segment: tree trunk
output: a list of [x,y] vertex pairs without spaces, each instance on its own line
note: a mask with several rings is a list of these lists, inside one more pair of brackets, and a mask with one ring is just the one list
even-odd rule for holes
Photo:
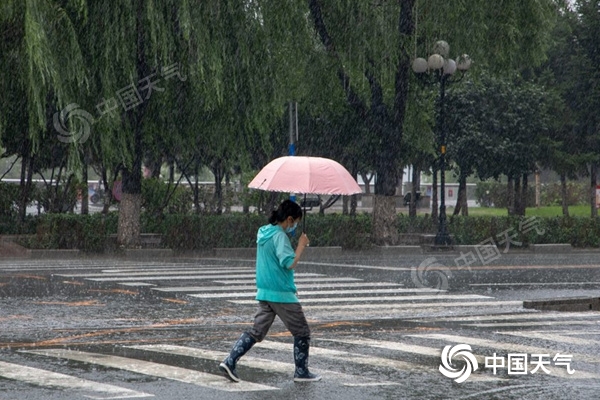
[[569,216],[568,200],[568,196],[567,183],[566,172],[565,174],[564,172],[560,174],[561,190],[561,196],[562,212],[563,216]]
[[431,217],[435,224],[438,220],[438,194],[437,175],[438,171],[435,164],[433,168],[432,178],[432,182],[431,205]]
[[197,165],[195,172],[195,178],[193,190],[194,194],[194,201],[195,213],[198,214],[200,213],[199,194],[199,179],[198,177],[199,169]]
[[351,196],[350,197],[350,214],[351,216],[355,216],[356,214],[358,201],[357,199],[357,195],[353,195]]
[[21,191],[20,195],[19,210],[19,220],[24,222],[26,215],[26,210],[28,201],[27,180],[27,176],[29,155],[25,152],[23,152],[21,167],[20,186]]
[[[371,69],[372,60],[367,60],[364,73],[369,84],[370,96],[369,107],[353,86],[353,81],[345,69],[342,59],[337,52],[335,40],[330,34],[323,16],[320,1],[316,0],[309,0],[309,11],[314,21],[315,29],[321,40],[326,51],[337,64],[337,74],[349,105],[357,114],[361,118],[365,120],[379,140],[381,144],[375,163],[376,176],[375,181],[374,216],[373,220],[379,223],[392,225],[378,226],[373,230],[374,241],[383,242],[397,242],[397,233],[395,227],[395,218],[389,218],[390,214],[395,216],[396,187],[398,183],[398,173],[397,166],[403,134],[402,128],[405,118],[411,60],[408,43],[411,43],[415,28],[415,20],[413,12],[415,0],[402,0],[398,24],[398,32],[402,43],[395,73],[394,101],[393,110],[389,110],[384,101],[384,93],[380,82]],[[393,234],[391,237],[379,236],[384,234]],[[376,198],[382,196],[390,197],[387,199]]]
[[536,168],[535,175],[535,204],[536,208],[539,208],[541,204],[541,189],[540,170]]
[[168,181],[169,185],[172,185],[175,181],[175,161],[172,159],[170,159],[169,162],[169,177]]
[[417,165],[413,164],[411,180],[411,196],[409,204],[409,217],[417,217],[417,192],[419,192],[420,182],[420,170]]
[[230,175],[229,173],[225,173],[225,182],[224,195],[225,203],[224,205],[226,214],[227,213],[231,213],[231,203],[230,198],[231,200],[230,194],[232,193]]
[[222,214],[223,208],[223,194],[222,185],[223,171],[220,160],[212,164],[214,165],[211,168],[215,178],[215,190],[214,194],[215,204],[215,208],[214,212],[219,215]]
[[525,216],[526,212],[526,208],[528,207],[528,174],[524,173],[522,177],[521,195],[520,204],[520,211],[519,215],[524,216]]
[[513,215],[521,215],[521,190],[522,192],[521,183],[521,178],[519,177],[514,180],[513,205]]
[[373,174],[363,173],[359,174],[361,175],[363,182],[365,186],[365,194],[371,194],[371,192],[370,183],[373,178]]
[[122,195],[119,207],[119,220],[117,236],[118,244],[123,248],[139,248],[140,244],[140,235],[141,231],[140,226],[141,202],[141,193],[136,194],[123,192]]
[[591,217],[595,219],[598,215],[598,210],[596,206],[596,197],[597,175],[597,164],[592,161],[590,169],[590,173],[591,181],[590,179],[591,188],[590,186],[591,191],[590,195],[591,211]]
[[[104,187],[103,206],[102,214],[104,215],[108,214],[110,206],[112,202],[113,197],[112,195],[112,191],[110,187],[110,183],[108,180],[108,173],[106,168],[102,167],[101,175],[101,179]],[[100,187],[97,188],[100,189]],[[114,185],[114,180],[113,183]]]
[[81,214],[85,215],[89,214],[89,206],[88,183],[88,158],[85,154],[83,158],[82,175],[82,181],[80,185],[81,195]]
[[515,211],[514,207],[515,203],[514,194],[515,196],[514,187],[514,182],[512,177],[508,175],[507,190],[507,203],[508,215],[514,215]]
[[373,200],[373,237],[375,244],[382,245],[395,245],[398,241],[398,233],[396,225],[396,216],[395,197],[387,196],[374,195]]
[[[132,154],[133,161],[131,165],[124,167],[122,173],[122,195],[119,210],[119,216],[117,238],[118,245],[123,248],[138,248],[140,244],[141,224],[140,220],[141,204],[141,189],[143,146],[142,140],[143,134],[143,120],[148,102],[144,102],[126,112],[134,135]],[[144,1],[138,0],[136,12],[136,31],[137,35],[136,42],[136,71],[138,79],[147,76],[151,73],[146,63],[145,43],[147,39],[144,31],[145,21],[143,16],[144,12]]]
[[464,216],[468,216],[467,190],[466,180],[467,182],[467,176],[461,173],[459,177],[459,184],[456,205],[453,214],[453,216],[459,215],[459,213]]

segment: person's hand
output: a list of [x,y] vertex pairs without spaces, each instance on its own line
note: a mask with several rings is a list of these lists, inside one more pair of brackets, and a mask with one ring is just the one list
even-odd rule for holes
[[304,233],[302,233],[299,238],[298,243],[299,246],[304,247],[308,247],[310,242],[306,234]]

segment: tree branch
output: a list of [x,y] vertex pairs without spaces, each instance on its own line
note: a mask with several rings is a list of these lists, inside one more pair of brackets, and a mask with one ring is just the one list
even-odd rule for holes
[[321,7],[319,0],[309,0],[309,8],[315,24],[315,28],[321,39],[326,51],[337,61],[338,67],[337,74],[346,95],[349,104],[363,119],[367,114],[367,107],[350,84],[350,78],[344,69],[339,55],[337,51],[323,19]]

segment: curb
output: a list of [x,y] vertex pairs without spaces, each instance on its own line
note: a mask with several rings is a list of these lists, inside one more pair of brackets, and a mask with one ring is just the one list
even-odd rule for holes
[[371,252],[372,253],[383,255],[404,255],[419,254],[423,254],[424,252],[423,246],[415,245],[400,245],[396,246],[372,246],[371,249],[366,251],[367,253]]
[[534,253],[548,254],[549,253],[559,253],[570,252],[574,249],[570,244],[531,244],[530,247]]
[[534,309],[546,311],[570,311],[574,312],[579,311],[596,311],[600,310],[600,297],[564,297],[566,298],[547,299],[529,300],[523,301],[523,308],[530,309]]
[[55,259],[76,258],[78,257],[83,253],[76,249],[26,249],[29,258],[34,259]]

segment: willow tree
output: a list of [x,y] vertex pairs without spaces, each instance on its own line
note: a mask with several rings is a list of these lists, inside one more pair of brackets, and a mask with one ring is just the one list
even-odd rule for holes
[[[0,141],[9,154],[15,154],[21,157],[21,189],[20,208],[21,218],[24,218],[26,205],[29,200],[32,176],[35,169],[35,158],[48,142],[58,143],[59,136],[50,123],[53,110],[63,107],[73,98],[75,93],[86,88],[85,69],[82,56],[77,42],[76,25],[78,19],[83,17],[85,3],[81,0],[54,1],[18,0],[5,0],[0,5],[0,63],[3,77],[0,81]],[[72,125],[64,128],[78,129]]]
[[426,55],[437,40],[444,39],[450,43],[453,57],[466,52],[480,65],[488,65],[496,71],[506,71],[538,62],[543,58],[553,15],[552,0],[513,0],[498,2],[478,0],[448,2],[439,0],[404,0],[381,2],[360,2],[308,0],[309,11],[323,48],[335,63],[334,75],[344,89],[347,102],[369,126],[370,130],[379,140],[379,148],[377,152],[374,213],[374,238],[380,242],[395,242],[397,234],[394,224],[396,186],[399,178],[399,167],[403,165],[401,144],[403,136],[409,85],[411,60],[417,56]]
[[[105,158],[121,162],[122,192],[119,217],[118,240],[123,247],[137,246],[140,228],[142,161],[148,147],[169,146],[165,153],[181,157],[180,166],[187,164],[191,158],[203,156],[196,144],[209,149],[206,153],[213,155],[221,148],[234,152],[241,135],[264,131],[270,111],[281,97],[274,95],[276,84],[284,79],[278,69],[270,79],[272,59],[287,54],[275,43],[283,34],[276,35],[270,21],[281,21],[286,8],[272,1],[242,3],[234,0],[193,2],[174,0],[125,0],[116,8],[110,0],[87,1],[85,22],[80,29],[80,44],[85,54],[93,86],[87,99],[87,108],[96,110],[94,130],[100,137],[98,145]],[[273,35],[265,34],[268,28]]]

